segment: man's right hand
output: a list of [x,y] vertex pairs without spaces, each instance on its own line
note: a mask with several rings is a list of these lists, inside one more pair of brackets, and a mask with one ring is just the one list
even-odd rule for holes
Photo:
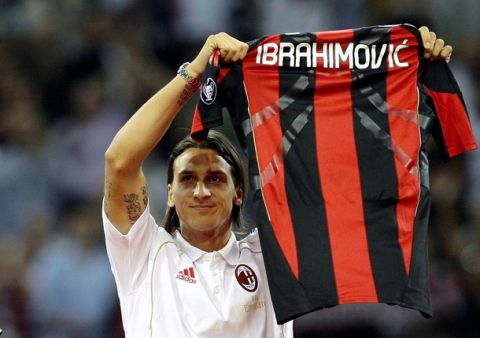
[[197,78],[201,77],[205,69],[211,54],[216,50],[220,50],[220,56],[223,61],[228,62],[236,62],[242,60],[246,55],[248,51],[248,44],[238,40],[223,32],[214,35],[210,35],[197,56],[187,68],[189,73],[193,76]]

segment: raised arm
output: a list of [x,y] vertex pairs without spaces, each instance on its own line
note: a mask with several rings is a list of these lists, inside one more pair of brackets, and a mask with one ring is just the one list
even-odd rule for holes
[[[147,183],[142,171],[143,162],[163,137],[177,113],[193,95],[197,88],[178,75],[164,87],[143,104],[118,132],[112,141],[106,152],[105,157],[104,208],[109,219],[121,233],[126,234],[145,209],[148,199]],[[224,33],[209,36],[197,57],[186,68],[187,73],[194,79],[200,78],[204,71],[209,58],[215,49],[219,49],[223,60],[227,62],[234,62],[244,58],[248,49],[248,45],[235,39]]]

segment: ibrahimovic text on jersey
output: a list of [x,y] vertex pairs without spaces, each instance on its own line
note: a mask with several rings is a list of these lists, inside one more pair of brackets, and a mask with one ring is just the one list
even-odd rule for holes
[[413,308],[431,317],[431,306],[428,283],[427,232],[430,206],[428,160],[423,146],[431,134],[447,159],[477,147],[458,85],[445,61],[425,61],[418,30],[411,25],[393,25],[329,32],[270,35],[251,42],[248,54],[241,63],[221,65],[215,54],[204,75],[201,96],[193,119],[192,136],[202,138],[208,129],[222,125],[222,109],[226,107],[249,161],[249,172],[260,237],[276,315],[280,323],[323,307],[356,302],[380,302]]

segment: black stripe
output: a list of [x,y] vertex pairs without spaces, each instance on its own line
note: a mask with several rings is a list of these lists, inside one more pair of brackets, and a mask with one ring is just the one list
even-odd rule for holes
[[[266,211],[260,190],[256,190],[253,195],[253,203],[255,210],[254,219],[258,221],[258,229],[262,247],[262,254],[264,258],[268,282],[277,321],[282,324],[302,314],[310,312],[312,308],[309,297],[300,286],[289,268],[286,260],[276,239]],[[263,247],[267,243],[269,247]]]
[[[338,300],[333,269],[333,265],[327,227],[324,199],[322,195],[316,154],[315,127],[313,106],[314,100],[315,69],[306,67],[306,58],[302,58],[300,68],[284,66],[279,68],[279,97],[283,97],[287,93],[292,91],[292,87],[299,82],[299,77],[307,77],[308,84],[280,114],[283,138],[283,152],[285,160],[285,183],[289,207],[296,237],[299,268],[299,280],[312,304],[337,304]],[[316,41],[316,36],[312,34],[281,35],[281,42],[289,42],[295,45],[302,42],[312,43]]]
[[[429,188],[425,186],[422,181],[420,201],[415,221],[411,263],[410,266],[410,274],[407,287],[403,291],[398,303],[403,305],[420,311],[422,315],[428,318],[432,316],[432,306],[430,298],[429,283],[427,240],[430,211],[430,207]],[[428,171],[428,160],[426,160],[426,154],[422,152],[422,159],[420,162],[420,168],[427,166],[426,170]]]
[[261,37],[256,39],[245,42],[247,43],[249,47],[249,51],[253,50],[254,49],[260,44],[267,38],[269,37],[269,35],[265,35]]
[[[385,57],[380,69],[352,69],[352,94],[354,129],[358,157],[368,245],[377,294],[380,302],[392,302],[403,292],[407,282],[402,253],[398,241],[398,226],[396,216],[396,205],[398,201],[398,185],[387,112],[386,79],[388,70]],[[385,26],[373,29],[359,29],[354,31],[354,43],[367,45],[388,43],[390,38],[390,29]]]

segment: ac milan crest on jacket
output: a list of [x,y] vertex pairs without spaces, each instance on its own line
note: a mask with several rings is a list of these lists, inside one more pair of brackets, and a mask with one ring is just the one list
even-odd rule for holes
[[359,302],[380,302],[413,308],[431,317],[426,246],[430,204],[428,174],[429,166],[424,147],[427,138],[432,135],[446,159],[477,148],[460,90],[447,64],[442,61],[432,62],[425,60],[418,30],[410,25],[393,25],[327,32],[272,35],[253,41],[244,62],[232,64],[218,64],[218,57],[208,66],[203,80],[204,85],[193,121],[192,136],[201,139],[209,129],[222,125],[222,108],[227,108],[241,144],[249,160],[249,171],[261,242],[277,320],[281,323],[322,307]]

